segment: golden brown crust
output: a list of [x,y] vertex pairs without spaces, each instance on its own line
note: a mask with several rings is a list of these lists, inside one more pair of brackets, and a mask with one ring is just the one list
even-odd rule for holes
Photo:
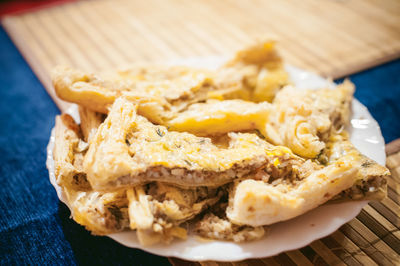
[[[183,110],[192,103],[203,101],[208,98],[225,99],[233,99],[238,98],[246,100],[263,101],[271,101],[277,91],[288,83],[288,75],[284,69],[282,62],[276,51],[274,42],[264,42],[256,46],[246,49],[239,53],[237,57],[225,66],[218,70],[213,72],[186,67],[164,67],[154,66],[136,67],[107,74],[98,75],[61,66],[54,69],[52,75],[53,84],[57,94],[61,99],[79,104],[84,107],[100,113],[108,113],[108,109],[115,99],[122,96],[139,104],[138,113],[155,123],[162,124],[173,117],[178,112]],[[255,55],[259,55],[259,60],[253,60]]]
[[240,133],[229,133],[230,140],[228,148],[222,148],[212,144],[209,138],[198,137],[189,133],[168,131],[165,127],[153,125],[143,117],[136,114],[136,106],[132,103],[123,98],[119,98],[114,104],[108,116],[97,132],[91,143],[88,152],[85,157],[84,166],[85,171],[92,186],[98,190],[114,189],[152,181],[161,181],[186,186],[218,186],[261,170],[262,166],[275,159],[279,155],[287,153],[290,157],[290,150],[273,146],[260,138],[256,134]]
[[106,235],[119,232],[129,228],[128,203],[125,191],[118,191],[101,193],[94,191],[88,191],[84,192],[71,190],[65,190],[67,195],[72,217],[76,222],[82,225],[94,235]]
[[122,230],[127,227],[128,223],[127,207],[128,203],[124,192],[121,191],[101,193],[93,191],[86,178],[86,174],[82,171],[82,159],[86,151],[86,148],[83,141],[80,137],[80,129],[71,116],[65,114],[56,117],[54,158],[56,180],[61,187],[71,209],[73,219],[84,226],[94,234],[103,235],[117,232]]
[[129,206],[130,228],[137,230],[140,242],[144,245],[148,245],[160,242],[169,242],[175,237],[185,239],[187,234],[187,230],[179,226],[184,222],[192,219],[209,206],[213,205],[219,200],[222,195],[221,190],[204,187],[199,187],[191,189],[184,189],[171,185],[155,182],[144,186],[137,186],[127,190],[127,194],[129,201]]
[[230,193],[229,206],[227,209],[227,216],[234,224],[256,226],[267,225],[286,220],[291,219],[319,206],[344,190],[352,186],[357,177],[358,169],[355,158],[349,155],[343,157],[339,160],[319,170],[314,171],[308,176],[294,183],[282,184],[275,185],[268,182],[251,180],[251,179],[236,182],[232,192]]
[[[123,96],[132,101],[136,102],[139,106],[138,112],[152,121],[156,123],[161,123],[170,117],[172,112],[176,112],[193,102],[204,100],[206,96],[206,92],[209,88],[209,79],[203,71],[185,68],[187,71],[177,71],[181,75],[162,75],[151,81],[139,79],[134,75],[130,75],[125,72],[119,72],[109,79],[105,79],[94,74],[60,66],[54,69],[52,75],[53,84],[58,97],[67,101],[76,103],[90,110],[106,114],[110,105],[114,102],[116,98]],[[125,78],[130,76],[132,79]]]
[[52,81],[57,95],[63,100],[79,104],[94,111],[102,113],[108,113],[108,106],[112,104],[117,96],[119,92],[104,87],[101,80],[97,76],[70,68],[63,66],[59,66],[54,69],[52,73]]
[[267,65],[268,68],[274,68],[282,64],[282,60],[275,48],[277,41],[271,40],[269,41],[260,41],[244,49],[237,52],[234,58],[230,61],[225,64],[229,67],[239,64],[246,64],[259,65],[263,66]]
[[88,144],[92,138],[95,134],[98,128],[103,121],[104,120],[104,116],[100,113],[95,112],[87,108],[80,106],[78,108],[80,120],[81,120],[80,127],[82,132],[83,138]]
[[274,115],[270,116],[268,124],[271,130],[265,130],[267,138],[276,145],[284,145],[289,147],[297,154],[306,158],[316,158],[325,147],[325,143],[329,138],[329,136],[339,130],[341,130],[349,123],[351,102],[353,98],[354,86],[350,81],[346,81],[333,89],[302,90],[292,86],[288,86],[282,89],[276,96],[273,103]]
[[238,52],[234,58],[215,72],[184,67],[140,66],[99,76],[63,67],[55,68],[53,75],[54,86],[60,98],[79,104],[80,126],[67,114],[56,117],[54,158],[56,179],[65,194],[74,219],[93,233],[102,235],[127,230],[136,230],[139,242],[144,245],[170,241],[174,238],[186,239],[187,231],[181,224],[187,221],[193,222],[204,211],[205,215],[196,228],[198,233],[206,237],[226,240],[243,241],[261,238],[264,233],[263,226],[295,217],[330,200],[335,201],[367,199],[381,199],[386,193],[386,179],[390,173],[386,168],[360,154],[341,132],[350,119],[350,105],[353,98],[354,85],[346,81],[335,89],[303,90],[288,86],[288,75],[275,48],[275,42],[264,42]]
[[347,154],[351,154],[357,158],[357,164],[359,165],[360,169],[357,179],[351,188],[349,188],[341,192],[338,196],[332,200],[336,202],[354,200],[381,200],[386,196],[387,184],[387,179],[390,175],[390,171],[385,167],[379,164],[367,157],[361,154],[348,139],[346,134],[341,134],[332,136],[327,143],[327,147],[323,154],[327,157],[329,161],[334,161]]
[[265,126],[266,122],[271,111],[271,106],[268,102],[256,103],[237,99],[235,100],[228,100],[220,101],[211,99],[203,103],[198,103],[190,105],[187,110],[179,113],[174,118],[167,122],[169,129],[175,131],[192,133],[198,136],[213,136],[225,134],[231,132],[240,132],[252,130],[262,130]]
[[81,166],[76,158],[83,155],[76,151],[85,146],[80,137],[81,134],[80,129],[71,116],[67,114],[63,114],[56,117],[55,136],[55,144],[53,154],[54,154],[55,168],[55,172],[57,183],[62,186],[78,188],[87,188],[88,184],[82,178],[83,172]]

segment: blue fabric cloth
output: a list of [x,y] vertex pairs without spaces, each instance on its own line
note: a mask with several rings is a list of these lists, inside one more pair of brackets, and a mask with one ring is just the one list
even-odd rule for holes
[[[355,83],[356,87],[355,97],[368,108],[369,111],[379,124],[386,143],[388,143],[400,137],[400,59],[394,61],[351,76],[349,77],[351,81]],[[342,80],[337,81],[341,82]]]
[[[54,125],[54,118],[59,111],[40,83],[1,27],[0,32],[0,155],[0,265],[19,264],[70,264],[121,265],[128,264],[159,265],[168,264],[167,259],[149,254],[140,250],[127,248],[106,237],[91,236],[85,229],[71,220],[69,210],[58,199],[54,190],[49,181],[45,164],[46,156],[46,147],[51,129]],[[400,99],[400,60],[351,76],[357,87],[356,97],[366,105],[380,124],[385,138],[387,142],[400,137],[399,103]]]

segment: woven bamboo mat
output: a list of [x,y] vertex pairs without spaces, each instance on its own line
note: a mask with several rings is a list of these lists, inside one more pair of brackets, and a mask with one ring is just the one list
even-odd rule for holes
[[88,70],[95,70],[114,67],[137,61],[162,61],[179,58],[219,55],[228,55],[257,38],[268,36],[276,37],[280,42],[280,49],[285,60],[289,63],[334,78],[341,77],[400,56],[400,2],[396,0],[344,0],[340,1],[328,0],[305,0],[300,3],[293,0],[271,1],[253,0],[249,1],[229,0],[195,0],[191,1],[179,0],[150,0],[146,1],[132,0],[99,0],[74,2],[37,11],[3,18],[3,25],[44,85],[61,109],[67,108],[66,104],[55,97],[49,77],[50,70],[57,64],[66,64]]
[[338,230],[329,236],[313,242],[308,246],[298,250],[289,251],[276,256],[262,259],[254,259],[237,262],[189,262],[174,258],[169,258],[170,262],[175,266],[187,265],[194,266],[250,266],[273,265],[388,265],[400,265],[400,163],[400,139],[386,145],[387,159],[387,167],[391,170],[392,176],[388,181],[388,196],[382,202],[372,202],[367,205],[356,218],[344,225]]

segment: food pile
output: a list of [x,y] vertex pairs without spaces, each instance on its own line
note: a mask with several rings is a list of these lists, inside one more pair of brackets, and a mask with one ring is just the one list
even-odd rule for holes
[[179,66],[144,65],[98,75],[64,67],[55,68],[53,75],[53,82],[57,95],[63,100],[78,104],[80,119],[79,125],[68,113],[56,117],[54,157],[56,180],[66,197],[74,220],[96,235],[104,235],[126,230],[135,230],[141,244],[146,245],[186,238],[189,231],[202,237],[240,242],[258,239],[264,236],[268,225],[293,218],[329,201],[342,201],[368,199],[382,199],[386,193],[386,181],[389,171],[363,155],[350,143],[348,134],[345,129],[350,120],[354,86],[349,80],[331,89],[326,87],[315,90],[298,89],[292,84],[272,41],[267,41],[242,50],[217,70],[208,70]]

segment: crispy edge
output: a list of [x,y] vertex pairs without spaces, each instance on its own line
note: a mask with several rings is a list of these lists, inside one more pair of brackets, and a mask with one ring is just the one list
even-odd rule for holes
[[[387,179],[391,175],[389,170],[385,167],[379,164],[374,161],[363,155],[360,155],[361,157],[360,163],[361,167],[358,176],[358,178],[354,184],[351,188],[345,190],[332,199],[329,203],[335,203],[351,201],[358,200],[374,200],[379,201],[385,198],[387,194]],[[370,182],[373,185],[369,185]],[[371,187],[374,190],[370,190]]]
[[358,158],[358,162],[360,169],[356,181],[353,186],[345,190],[332,199],[329,203],[343,202],[351,200],[381,200],[387,195],[387,179],[391,176],[390,172],[386,167],[379,164],[373,160],[362,154],[358,150],[347,138],[347,133],[343,133],[343,134],[332,136],[327,144],[328,148],[339,148],[340,152],[348,154],[353,153]]
[[80,107],[78,108],[81,122],[80,125],[83,137],[85,141],[89,143],[95,134],[98,128],[103,121],[103,116],[101,113],[95,112],[89,109],[82,106],[78,106]]
[[58,97],[66,101],[76,103],[97,112],[104,113],[108,113],[108,106],[112,104],[118,95],[117,91],[110,90],[94,83],[98,79],[95,75],[87,73],[64,66],[57,66],[52,72],[52,80],[55,91]]
[[278,53],[276,49],[276,40],[267,40],[265,41],[260,41],[237,52],[233,59],[227,62],[225,66],[229,67],[239,63],[259,65],[262,65],[266,63],[281,64],[282,60]]
[[[54,158],[55,166],[55,171],[57,182],[63,190],[66,196],[68,204],[71,208],[72,217],[78,223],[84,226],[95,235],[104,235],[117,232],[126,228],[128,219],[127,210],[128,201],[125,196],[125,192],[119,191],[109,193],[99,194],[98,192],[90,191],[90,187],[78,183],[76,184],[75,176],[81,174],[86,175],[74,166],[74,155],[77,147],[81,139],[81,133],[79,125],[75,123],[74,119],[69,114],[63,114],[56,117]],[[107,209],[103,214],[98,211],[86,209],[88,204],[96,198],[100,198],[104,197],[102,209]],[[81,202],[86,197],[86,204]],[[126,211],[122,209],[126,205]],[[123,218],[127,221],[122,221]]]
[[73,164],[74,160],[74,148],[78,145],[80,137],[80,129],[71,116],[67,114],[63,114],[56,117],[55,134],[55,144],[53,152],[53,156],[55,165],[55,174],[58,185],[69,187],[72,183],[74,176],[79,173]]

